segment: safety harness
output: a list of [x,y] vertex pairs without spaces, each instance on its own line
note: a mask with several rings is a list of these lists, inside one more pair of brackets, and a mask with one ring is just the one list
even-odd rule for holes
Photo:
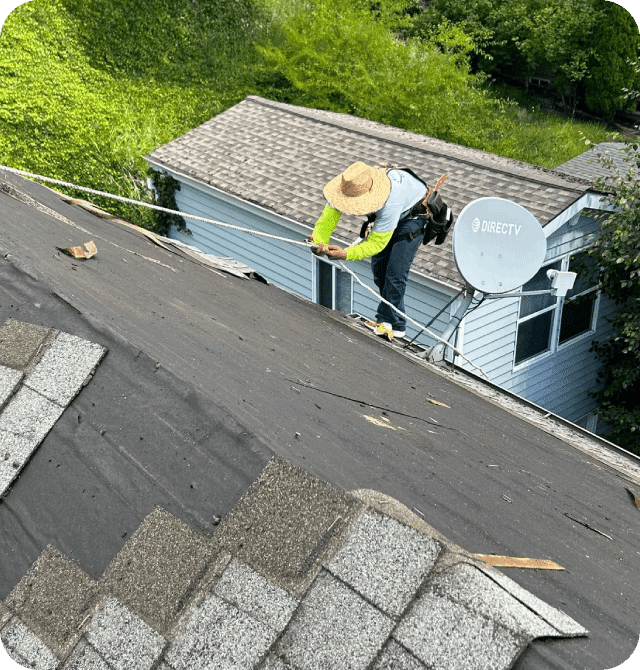
[[[415,231],[392,238],[393,243],[405,240],[412,240],[423,234],[423,246],[435,239],[435,245],[441,245],[445,240],[454,220],[452,209],[446,204],[437,191],[447,178],[446,174],[441,177],[433,188],[428,187],[425,181],[411,169],[406,167],[394,167],[388,169],[395,169],[405,171],[425,185],[427,190],[425,198],[414,205],[405,216],[400,219],[399,223],[411,219],[421,219],[425,222],[423,227]],[[377,211],[367,215],[367,220],[363,223],[360,233],[360,238],[365,239],[372,227],[377,217]]]

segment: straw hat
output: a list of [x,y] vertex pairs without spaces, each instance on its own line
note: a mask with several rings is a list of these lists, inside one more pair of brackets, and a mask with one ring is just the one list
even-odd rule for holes
[[331,206],[346,214],[361,215],[374,212],[381,208],[388,198],[391,187],[390,181],[384,170],[371,167],[362,162],[355,162],[342,173],[330,181],[324,188],[324,195]]

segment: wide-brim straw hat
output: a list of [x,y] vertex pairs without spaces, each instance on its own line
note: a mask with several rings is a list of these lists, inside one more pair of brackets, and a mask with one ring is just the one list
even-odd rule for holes
[[323,192],[326,199],[332,207],[346,214],[359,215],[368,214],[376,211],[382,207],[388,198],[391,188],[390,180],[383,169],[375,168],[358,161],[349,166],[345,171],[327,183]]

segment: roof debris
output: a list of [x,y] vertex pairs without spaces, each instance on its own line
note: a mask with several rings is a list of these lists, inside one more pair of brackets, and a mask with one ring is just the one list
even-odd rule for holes
[[86,242],[84,250],[81,246],[68,247],[70,248],[55,247],[60,251],[77,259],[87,259],[91,258],[97,254],[97,249],[93,241]]
[[639,511],[640,509],[640,498],[637,497],[634,492],[630,490],[631,489],[625,487],[627,491],[630,495],[634,501],[635,504],[638,509]]
[[610,540],[614,539],[613,538],[599,530],[589,524],[578,519],[573,515],[565,511],[565,516],[591,530],[601,535],[602,535]]
[[556,570],[564,570],[564,568],[553,561],[544,559],[537,559],[521,557],[514,557],[497,555],[491,554],[491,555],[476,553],[475,556],[483,560],[494,567],[511,567],[537,569]]

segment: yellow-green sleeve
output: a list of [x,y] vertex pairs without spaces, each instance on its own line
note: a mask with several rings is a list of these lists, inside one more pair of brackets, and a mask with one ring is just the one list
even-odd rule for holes
[[386,247],[392,236],[394,231],[384,233],[379,233],[371,232],[366,240],[358,244],[347,249],[347,261],[355,261],[370,257],[380,253]]
[[337,225],[341,216],[341,212],[330,205],[325,206],[321,215],[315,225],[312,235],[314,243],[328,244],[331,236]]

